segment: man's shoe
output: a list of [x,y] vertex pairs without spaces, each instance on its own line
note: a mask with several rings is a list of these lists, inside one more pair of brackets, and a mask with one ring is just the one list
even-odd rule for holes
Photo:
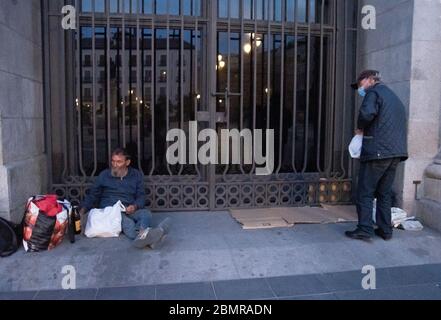
[[352,239],[368,241],[372,240],[372,237],[367,233],[359,229],[354,230],[356,231],[348,231],[344,234],[348,237]]
[[152,250],[154,250],[158,249],[163,242],[164,242],[168,235],[166,234],[164,234],[159,241],[149,246]]
[[133,246],[139,249],[141,249],[151,245],[159,241],[163,235],[164,233],[162,229],[158,228],[148,228],[148,229],[141,231],[140,232],[137,237],[133,242]]
[[384,231],[380,229],[376,229],[375,232],[375,234],[383,239],[383,240],[388,241],[392,239],[392,234],[388,234],[384,233]]
[[170,229],[171,223],[172,220],[169,218],[167,218],[165,219],[156,227],[162,229],[164,235],[168,234]]
[[171,224],[171,220],[170,218],[166,218],[159,224],[157,228],[161,229],[163,232],[163,234],[159,241],[151,245],[150,244],[150,248],[154,250],[158,248],[158,247],[167,237]]

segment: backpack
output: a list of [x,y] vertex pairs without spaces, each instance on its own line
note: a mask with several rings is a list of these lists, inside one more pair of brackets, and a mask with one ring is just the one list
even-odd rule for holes
[[22,241],[22,225],[20,224],[18,225],[10,222],[0,217],[0,257],[7,257],[11,255],[17,251],[19,247],[19,243]]

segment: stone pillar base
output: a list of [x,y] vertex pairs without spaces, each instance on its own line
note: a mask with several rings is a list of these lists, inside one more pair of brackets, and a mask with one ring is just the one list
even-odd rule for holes
[[423,224],[440,232],[441,232],[441,152],[440,152],[433,164],[428,167],[425,173],[424,184],[424,194],[421,200],[418,201],[417,206],[417,217],[421,220]]
[[4,166],[0,165],[0,216],[16,223],[19,223],[23,217],[25,205],[28,198],[34,195],[47,193],[47,160],[45,155],[41,155],[27,160],[15,162],[9,165]]
[[422,199],[417,202],[417,213],[418,211],[417,217],[423,224],[423,225],[441,232],[441,202],[437,202],[427,199]]

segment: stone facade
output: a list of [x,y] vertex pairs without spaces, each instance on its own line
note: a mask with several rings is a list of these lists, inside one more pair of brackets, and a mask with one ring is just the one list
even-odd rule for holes
[[47,190],[47,170],[45,150],[44,110],[43,103],[43,55],[41,25],[41,9],[39,0],[1,0],[0,5],[0,147],[0,216],[16,221],[21,219],[27,197]]
[[422,197],[418,202],[418,216],[424,223],[441,232],[441,148],[438,155],[434,160],[433,164],[428,167],[425,172],[424,183],[424,191]]
[[[423,186],[424,194],[431,194],[439,189],[441,175],[439,169],[434,171],[439,175],[433,174],[433,157],[438,153],[441,141],[440,133],[441,101],[441,2],[434,0],[415,1],[414,10],[412,61],[411,104],[411,116],[409,138],[409,145],[412,158],[406,169],[406,181],[421,180],[422,176],[427,176],[423,180]],[[425,218],[426,224],[441,230],[441,195],[437,199],[439,206],[437,210],[432,213],[438,216],[432,218],[430,222]],[[409,184],[405,189],[410,200],[412,188]],[[417,213],[420,216],[425,215],[421,212],[419,203],[413,213]]]

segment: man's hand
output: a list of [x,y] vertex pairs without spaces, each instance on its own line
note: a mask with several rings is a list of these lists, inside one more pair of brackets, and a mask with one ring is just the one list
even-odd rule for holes
[[135,213],[137,210],[137,209],[136,205],[131,205],[127,207],[126,210],[126,214],[130,215]]
[[355,132],[356,135],[363,135],[364,133],[364,131],[360,129],[356,129]]
[[86,209],[85,208],[81,208],[79,211],[80,216],[84,216],[82,215],[86,214]]

